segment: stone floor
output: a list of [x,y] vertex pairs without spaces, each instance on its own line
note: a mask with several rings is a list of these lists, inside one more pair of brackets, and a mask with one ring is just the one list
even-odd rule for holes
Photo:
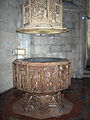
[[[73,109],[72,109],[71,113],[70,113],[66,115],[64,115],[58,118],[50,118],[46,120],[90,120],[90,78],[84,78],[82,79],[72,79],[72,83],[70,87],[69,88],[69,89],[63,91],[63,94],[64,92],[66,98],[70,100],[74,105]],[[37,120],[32,118],[16,114],[12,111],[12,105],[15,101],[17,99],[22,96],[23,93],[22,92],[17,90],[18,89],[13,89],[5,93],[0,95],[0,120]]]

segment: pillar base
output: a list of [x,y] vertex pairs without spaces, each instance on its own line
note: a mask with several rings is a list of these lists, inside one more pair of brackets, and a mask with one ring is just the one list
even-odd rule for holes
[[70,113],[72,109],[73,105],[72,103],[65,98],[64,98],[63,94],[60,93],[62,92],[58,92],[58,93],[51,95],[31,95],[27,93],[24,96],[24,97],[15,103],[13,105],[13,111],[18,114],[28,116],[39,119],[43,119],[53,117],[60,117],[62,115]]

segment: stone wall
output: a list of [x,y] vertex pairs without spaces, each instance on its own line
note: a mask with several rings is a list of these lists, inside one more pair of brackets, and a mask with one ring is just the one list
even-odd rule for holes
[[88,0],[89,4],[88,2],[88,10],[87,17],[88,15],[87,20],[87,64],[86,62],[87,66],[90,66],[90,0]]
[[[85,45],[86,47],[85,39],[86,41],[85,34],[85,18],[83,21],[82,16],[85,16],[84,11],[81,6],[78,6],[74,4],[71,2],[64,2],[63,5],[64,5],[63,10],[64,11],[63,16],[63,26],[69,28],[69,32],[67,33],[58,34],[50,35],[40,34],[32,35],[22,34],[18,34],[18,47],[21,48],[25,48],[26,50],[26,56],[23,57],[48,57],[65,58],[69,59],[72,63],[72,77],[80,77],[80,79],[83,75],[84,68],[85,64]],[[18,24],[21,25],[21,11],[19,14],[19,19]],[[22,56],[18,56],[18,58],[23,58]]]
[[0,0],[0,93],[5,91],[11,88],[12,86],[13,88],[13,82],[12,67],[12,62],[15,58],[16,60],[16,56],[13,56],[12,54],[12,50],[16,48],[17,46],[17,35],[15,31],[17,26],[18,15],[18,11],[17,10],[18,4],[17,0]]
[[79,6],[82,6],[85,11],[87,10],[87,6],[86,8],[88,0],[61,0],[64,2],[73,2],[71,3],[75,4]]

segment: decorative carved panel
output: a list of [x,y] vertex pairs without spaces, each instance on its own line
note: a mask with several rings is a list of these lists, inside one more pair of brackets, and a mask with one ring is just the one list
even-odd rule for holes
[[44,86],[43,87],[45,92],[51,91],[52,93],[52,90],[56,90],[57,86],[57,74],[56,67],[54,66],[44,66],[43,72],[44,70],[43,75]]
[[41,23],[48,20],[48,16],[47,9],[48,7],[47,0],[31,0],[31,22],[41,22]]
[[42,67],[40,66],[29,66],[28,69],[28,79],[27,84],[28,84],[27,88],[30,92],[30,90],[33,92],[37,92],[42,91],[43,87],[42,89]]
[[53,25],[53,27],[55,26],[62,27],[62,3],[61,5],[62,1],[60,0],[23,0],[23,24],[28,24],[29,22],[29,25],[33,26],[34,24],[34,27],[40,27],[45,24],[49,27],[50,24],[52,28]]
[[26,90],[27,88],[27,66],[23,65],[18,65],[17,72],[17,79],[18,77],[17,82],[17,88],[21,90]]
[[13,63],[13,83],[16,88],[17,85],[17,64]]

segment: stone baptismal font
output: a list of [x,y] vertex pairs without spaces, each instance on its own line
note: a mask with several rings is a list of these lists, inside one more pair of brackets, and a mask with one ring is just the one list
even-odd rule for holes
[[[19,114],[36,118],[41,119],[61,116],[61,115],[70,113],[72,109],[73,105],[72,103],[65,98],[61,91],[68,88],[71,84],[71,64],[68,59],[52,58],[44,58],[38,57],[36,58],[32,58],[18,59],[13,62],[13,74],[14,86],[18,89],[24,91],[24,95],[23,98],[14,103],[12,107],[14,112],[18,114]],[[53,34],[65,32],[69,31],[66,28],[62,28],[62,0],[23,0],[22,5],[23,22],[23,26],[22,27],[17,29],[16,31],[22,33],[38,33],[43,34],[41,33],[48,34]]]
[[[71,82],[71,64],[68,60],[64,59],[56,58],[26,58],[28,59],[15,60],[13,63],[13,68],[14,82],[14,86],[18,88],[16,89],[22,90],[26,92],[26,95],[19,101],[13,106],[14,110],[17,113],[23,114],[29,116],[39,118],[45,118],[59,116],[70,112],[72,108],[72,103],[65,99],[63,94],[60,92],[65,89],[66,89],[70,86]],[[19,108],[18,110],[18,106],[20,106]]]

